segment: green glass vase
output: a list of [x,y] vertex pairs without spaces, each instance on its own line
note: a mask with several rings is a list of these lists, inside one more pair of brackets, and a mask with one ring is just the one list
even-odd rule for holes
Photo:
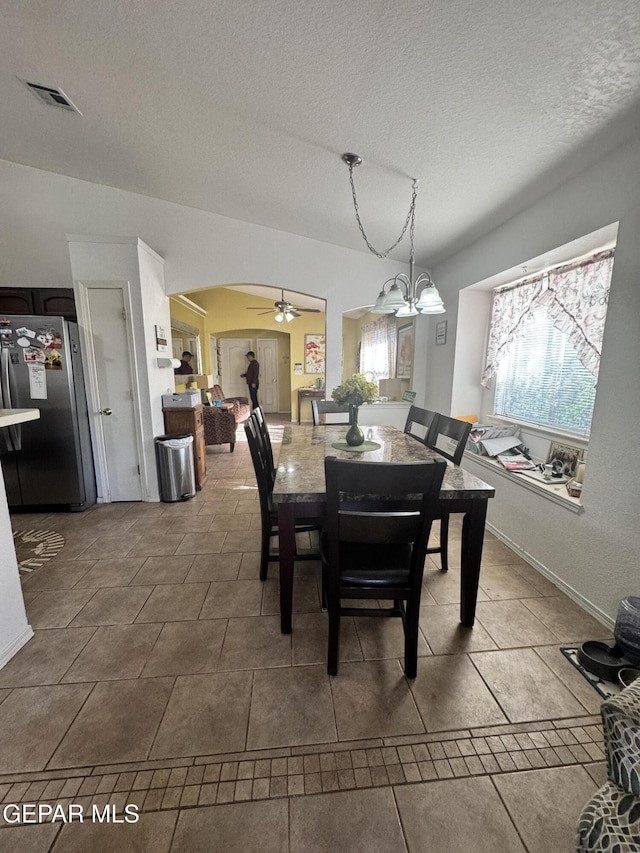
[[359,407],[354,405],[350,406],[350,427],[346,434],[346,442],[351,446],[358,446],[363,444],[365,439],[364,433],[358,424],[358,415]]

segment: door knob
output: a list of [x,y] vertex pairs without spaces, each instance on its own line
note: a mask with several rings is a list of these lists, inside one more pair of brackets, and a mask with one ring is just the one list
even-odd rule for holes
[[112,413],[112,409],[110,408],[103,408],[100,413],[106,416],[110,416]]

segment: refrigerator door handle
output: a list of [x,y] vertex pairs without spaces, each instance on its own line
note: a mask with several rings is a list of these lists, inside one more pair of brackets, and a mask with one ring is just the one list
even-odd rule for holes
[[[8,349],[0,349],[0,400],[2,407],[8,409],[13,408],[11,397],[11,386],[10,361]],[[4,434],[8,452],[14,452],[21,449],[21,425],[13,425],[6,428],[7,432]]]

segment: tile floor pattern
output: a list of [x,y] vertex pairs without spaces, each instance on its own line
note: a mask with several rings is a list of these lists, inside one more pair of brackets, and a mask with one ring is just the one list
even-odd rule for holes
[[[447,575],[428,557],[424,583],[418,677],[409,683],[402,673],[402,631],[398,620],[344,619],[338,677],[326,676],[326,616],[320,608],[318,565],[304,562],[297,569],[292,636],[279,631],[277,566],[263,585],[258,578],[260,517],[249,451],[240,436],[233,455],[222,447],[207,448],[209,481],[193,501],[185,504],[116,504],[99,506],[83,514],[15,514],[12,526],[54,529],[65,535],[65,547],[56,557],[22,581],[33,638],[0,672],[0,802],[115,806],[120,818],[126,804],[136,804],[142,813],[137,824],[52,823],[0,827],[1,851],[254,851],[287,853],[349,851],[570,853],[579,811],[605,776],[598,695],[560,653],[560,645],[607,637],[610,633],[489,533],[486,538],[475,628],[459,626],[459,524],[452,523],[452,567]],[[277,453],[278,427],[271,431]]]

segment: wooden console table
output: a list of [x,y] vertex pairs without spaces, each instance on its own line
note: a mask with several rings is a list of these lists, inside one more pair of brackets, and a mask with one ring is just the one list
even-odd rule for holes
[[194,436],[193,448],[195,475],[196,489],[201,490],[207,478],[203,415],[203,406],[199,405],[192,408],[182,408],[175,407],[163,408],[165,427],[166,434],[177,433],[188,433]]
[[302,400],[307,398],[312,399],[312,398],[325,400],[326,388],[319,389],[319,388],[312,387],[310,388],[298,388],[298,424],[301,424],[301,406]]

